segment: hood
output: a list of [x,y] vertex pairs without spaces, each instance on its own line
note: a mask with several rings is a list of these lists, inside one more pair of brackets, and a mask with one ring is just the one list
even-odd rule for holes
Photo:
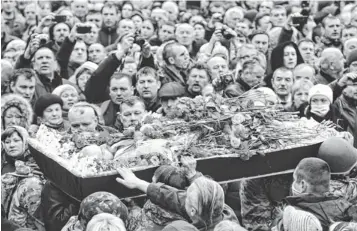
[[283,66],[283,62],[284,54],[283,55],[284,49],[285,47],[291,45],[289,46],[293,46],[296,51],[297,55],[297,65],[303,63],[304,63],[303,59],[299,51],[298,46],[293,42],[289,41],[284,43],[283,43],[274,48],[271,54],[271,59],[270,57],[271,63],[271,68],[273,73],[276,69],[277,69]]
[[24,123],[25,122],[24,126],[27,128],[31,125],[33,118],[33,110],[30,104],[26,99],[19,95],[15,94],[9,94],[3,96],[1,102],[1,107],[2,123],[4,122],[3,120],[4,114],[9,108],[14,107],[18,108],[21,112],[25,119]]

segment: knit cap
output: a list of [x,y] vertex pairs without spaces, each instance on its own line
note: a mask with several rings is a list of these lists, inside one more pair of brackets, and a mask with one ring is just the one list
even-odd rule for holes
[[355,61],[357,61],[357,49],[355,49],[351,51],[347,57],[347,59],[346,64],[347,62],[347,67],[348,67]]
[[170,82],[165,84],[160,88],[159,93],[159,97],[162,98],[173,98],[182,97],[184,96],[186,91],[184,86],[177,82]]
[[330,102],[331,104],[333,101],[333,94],[332,90],[328,85],[318,84],[317,84],[310,89],[308,97],[308,102],[310,102],[311,98],[314,96],[319,95],[326,96]]
[[66,90],[70,90],[69,89],[74,91],[78,93],[76,88],[71,85],[67,84],[63,84],[65,85],[61,85],[54,89],[52,93],[53,94],[61,97],[62,93]]
[[35,111],[36,115],[42,117],[43,115],[44,110],[48,107],[54,104],[59,104],[63,107],[63,103],[62,99],[58,96],[54,94],[46,94],[41,96],[37,99],[37,100],[35,104]]
[[312,214],[308,212],[301,210],[296,209],[292,206],[288,206],[284,209],[283,218],[283,222],[284,230],[295,231],[322,231],[322,227],[318,219]]
[[331,137],[322,143],[319,149],[317,157],[325,161],[329,164],[331,170],[331,174],[340,174],[349,173],[352,168],[357,165],[357,149],[356,149],[344,139],[337,137]]

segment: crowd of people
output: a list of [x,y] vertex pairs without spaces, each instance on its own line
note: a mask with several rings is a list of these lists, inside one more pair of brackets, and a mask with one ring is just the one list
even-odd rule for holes
[[[230,0],[173,1],[137,0],[125,1],[87,0],[49,1],[1,0],[1,142],[1,182],[2,230],[73,231],[205,230],[210,231],[271,230],[300,231],[357,230],[357,186],[357,2],[349,0],[336,1]],[[140,180],[128,168],[117,169],[121,177],[116,180],[128,188],[141,190],[146,196],[145,200],[121,199],[108,192],[97,192],[80,201],[64,192],[42,174],[28,148],[27,138],[35,137],[40,126],[61,133],[95,132],[120,133],[138,124],[145,114],[150,112],[166,116],[180,97],[216,97],[233,98],[251,94],[253,107],[267,107],[289,112],[296,112],[300,117],[326,124],[332,122],[340,135],[326,140],[319,149],[317,156],[301,160],[292,174],[250,179],[227,184],[219,184],[210,177],[196,171],[196,161],[188,156],[181,158],[181,167],[162,166],[157,169],[151,182]]]

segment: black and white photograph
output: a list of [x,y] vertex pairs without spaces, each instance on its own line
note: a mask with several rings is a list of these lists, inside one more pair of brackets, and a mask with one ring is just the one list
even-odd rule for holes
[[357,231],[357,0],[138,0],[1,0],[1,231]]

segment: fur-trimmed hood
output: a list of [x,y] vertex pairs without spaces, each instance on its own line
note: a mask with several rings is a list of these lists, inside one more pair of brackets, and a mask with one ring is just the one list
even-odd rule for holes
[[28,128],[31,124],[33,120],[33,110],[30,104],[26,99],[19,95],[15,94],[7,94],[2,97],[1,102],[1,121],[3,130],[4,123],[4,119],[5,113],[9,108],[14,107],[18,108],[22,114],[23,118],[21,126]]

